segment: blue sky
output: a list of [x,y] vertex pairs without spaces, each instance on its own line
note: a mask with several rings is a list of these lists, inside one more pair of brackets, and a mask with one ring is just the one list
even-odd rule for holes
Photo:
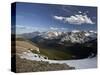
[[61,5],[44,4],[40,4],[28,3],[16,3],[16,30],[17,34],[26,33],[37,31],[43,32],[46,31],[50,31],[54,30],[59,31],[64,31],[81,30],[91,30],[96,31],[97,29],[97,8],[95,7],[87,7],[77,6]]

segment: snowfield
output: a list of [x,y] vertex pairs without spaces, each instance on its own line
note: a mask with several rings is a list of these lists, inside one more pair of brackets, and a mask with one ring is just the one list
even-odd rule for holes
[[63,64],[64,63],[68,65],[76,68],[77,69],[83,69],[92,68],[96,68],[97,66],[97,57],[89,58],[84,59],[72,60],[49,60],[46,58],[44,58],[44,56],[33,53],[30,51],[26,52],[21,53],[23,54],[16,54],[20,56],[20,58],[29,60],[42,61],[46,61],[50,63],[56,63]]
[[92,68],[96,68],[97,66],[97,57],[93,57],[95,58],[89,58],[77,60],[67,60],[61,61],[57,61],[57,63],[65,63],[76,68],[77,69],[83,69]]

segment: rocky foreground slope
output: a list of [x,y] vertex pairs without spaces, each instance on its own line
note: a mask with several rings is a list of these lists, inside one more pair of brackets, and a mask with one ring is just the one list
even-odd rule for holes
[[[68,66],[70,65],[64,64],[54,63],[50,63],[46,61],[42,61],[45,60],[49,60],[45,58],[47,56],[44,57],[43,55],[39,54],[39,48],[31,44],[30,42],[26,41],[17,40],[16,42],[16,71],[17,73],[24,72],[30,72],[45,71],[50,71],[63,70],[76,69],[73,67]],[[13,57],[12,55],[12,60],[14,60],[15,56],[15,54]],[[34,52],[35,51],[35,53],[31,53]],[[30,53],[32,54],[29,54]],[[37,55],[39,56],[36,56]],[[34,60],[31,60],[32,59]]]
[[35,61],[34,59],[34,61],[23,59],[21,59],[21,58],[17,56],[16,59],[16,72],[19,72],[17,73],[22,72],[31,72],[44,71],[50,71],[63,70],[67,70],[76,69],[73,67],[71,67],[65,64],[51,63],[51,64],[47,62],[43,61]]

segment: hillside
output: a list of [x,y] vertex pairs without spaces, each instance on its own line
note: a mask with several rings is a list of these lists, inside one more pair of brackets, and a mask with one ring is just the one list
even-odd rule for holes
[[[17,73],[22,72],[29,72],[44,71],[52,71],[59,70],[63,70],[76,69],[73,67],[68,66],[70,65],[64,64],[54,63],[50,63],[47,61],[45,60],[49,60],[45,58],[48,58],[44,55],[42,55],[46,53],[42,53],[43,51],[38,50],[40,49],[36,46],[37,45],[28,40],[21,38],[17,38],[16,41],[16,72],[19,72]],[[12,56],[12,60],[14,60],[14,56]],[[38,52],[40,51],[40,53]]]
[[53,63],[50,64],[50,63],[42,61],[34,61],[23,59],[22,59],[17,56],[16,59],[16,71],[17,73],[24,72],[31,72],[44,71],[50,71],[63,70],[67,70],[76,69],[73,67],[71,67],[65,64]]
[[32,49],[33,51],[38,50],[39,50],[39,48],[33,45],[27,41],[16,41],[16,52],[20,53],[18,52],[24,52],[28,50],[29,48],[29,50]]

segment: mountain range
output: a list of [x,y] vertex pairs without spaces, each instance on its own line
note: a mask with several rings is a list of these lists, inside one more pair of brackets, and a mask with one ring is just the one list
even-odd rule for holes
[[53,31],[44,32],[40,32],[36,31],[38,32],[26,33],[20,35],[23,37],[29,39],[34,38],[38,38],[46,40],[55,40],[59,39],[59,43],[67,42],[76,43],[84,43],[88,41],[93,40],[97,38],[97,33],[94,31],[77,31],[67,32]]

